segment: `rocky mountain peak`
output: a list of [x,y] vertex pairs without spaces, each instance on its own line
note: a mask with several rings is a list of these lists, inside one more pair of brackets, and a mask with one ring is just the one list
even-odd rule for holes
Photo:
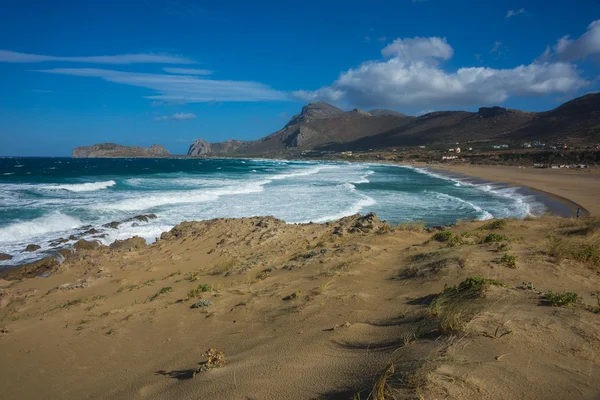
[[513,110],[508,109],[497,106],[492,106],[494,107],[483,107],[479,108],[478,115],[483,118],[488,118],[506,115],[513,113]]
[[286,126],[297,124],[303,122],[308,122],[309,120],[318,119],[328,118],[340,115],[344,113],[342,110],[322,101],[310,103],[303,107],[301,113],[293,116]]

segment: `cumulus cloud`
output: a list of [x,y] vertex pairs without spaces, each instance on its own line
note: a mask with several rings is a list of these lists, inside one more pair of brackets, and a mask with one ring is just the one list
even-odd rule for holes
[[425,108],[467,106],[502,103],[511,96],[536,96],[554,93],[564,93],[584,86],[589,83],[580,77],[574,65],[565,62],[543,63],[534,62],[528,65],[521,65],[511,69],[498,69],[482,67],[468,67],[448,72],[429,60],[436,59],[448,60],[454,51],[443,38],[415,38],[413,39],[398,39],[384,49],[382,53],[390,58],[386,60],[367,61],[358,67],[342,73],[332,84],[313,91],[302,90],[293,93],[298,98],[306,101],[323,100],[342,105],[348,105],[369,108],[373,107],[408,108]]
[[285,100],[289,97],[285,93],[275,90],[264,84],[248,81],[238,81],[203,79],[197,76],[157,74],[119,71],[93,68],[56,68],[45,70],[37,70],[37,72],[75,76],[100,78],[106,81],[121,84],[142,87],[152,90],[157,94],[146,96],[150,100],[185,103],[223,101],[262,101]]
[[168,55],[150,54],[134,54],[112,55],[95,56],[73,57],[63,57],[21,53],[5,50],[0,50],[0,62],[23,63],[36,63],[52,61],[59,62],[73,62],[86,63],[109,64],[125,64],[148,63],[173,64],[194,64],[195,61],[182,57]]
[[382,49],[382,54],[388,57],[392,56],[404,61],[411,62],[430,60],[436,59],[447,60],[453,56],[453,49],[447,42],[445,38],[433,37],[426,38],[418,37],[405,39],[397,39]]
[[214,74],[212,70],[201,69],[181,68],[163,68],[164,71],[170,73],[174,74],[191,75],[209,75]]
[[509,10],[506,15],[505,18],[510,18],[517,15],[521,14],[525,14],[526,12],[524,8],[520,8],[522,9],[514,10]]
[[176,113],[170,116],[160,116],[153,119],[158,122],[163,121],[171,120],[180,121],[194,119],[196,118],[196,115],[192,113]]
[[600,54],[600,19],[592,22],[588,27],[586,32],[576,39],[570,39],[569,35],[560,38],[552,48],[548,46],[542,57],[545,58],[555,57],[564,61],[571,61],[583,59],[591,55]]

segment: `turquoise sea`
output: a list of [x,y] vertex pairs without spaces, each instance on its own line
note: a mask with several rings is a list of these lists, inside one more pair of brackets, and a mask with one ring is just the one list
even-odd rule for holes
[[[460,219],[488,219],[494,217],[512,217],[521,218],[533,213],[544,213],[544,206],[533,196],[520,193],[519,189],[440,176],[422,169],[380,164],[332,162],[307,162],[268,160],[195,159],[111,159],[34,158],[0,158],[0,253],[8,253],[15,258],[0,263],[0,267],[30,261],[75,242],[71,240],[56,248],[51,245],[52,241],[74,235],[78,238],[93,236],[82,232],[94,227],[104,244],[138,234],[150,242],[183,220],[203,220],[220,217],[242,217],[262,215],[272,215],[290,223],[331,221],[351,214],[374,212],[387,222],[422,221],[430,225],[450,224]],[[116,228],[101,226],[113,221],[124,221],[139,214],[156,214],[157,218],[146,222],[134,220],[123,223]],[[24,254],[23,249],[31,243],[39,244],[42,249]]]

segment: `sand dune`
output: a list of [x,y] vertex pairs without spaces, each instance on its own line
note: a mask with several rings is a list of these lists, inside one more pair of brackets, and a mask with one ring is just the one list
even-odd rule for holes
[[[600,394],[600,316],[593,293],[600,287],[599,259],[568,251],[590,243],[597,246],[598,223],[589,219],[576,221],[550,217],[525,221],[510,221],[491,230],[487,222],[464,222],[436,239],[416,225],[392,228],[373,217],[348,217],[334,223],[290,225],[270,217],[217,220],[182,224],[149,247],[79,251],[48,277],[0,281],[0,349],[4,357],[0,367],[0,386],[3,397],[24,399],[45,398],[296,399],[337,398],[412,398],[500,399],[595,398]],[[448,301],[446,286],[459,284],[471,276],[493,279],[506,285],[485,284]],[[544,301],[547,290],[576,292],[580,304],[553,308]],[[194,374],[209,347],[224,352],[225,366]],[[549,231],[562,241],[561,246],[546,246]],[[501,259],[505,253],[516,256],[516,269]],[[201,298],[208,307],[191,308]],[[515,287],[531,281],[533,287]]]

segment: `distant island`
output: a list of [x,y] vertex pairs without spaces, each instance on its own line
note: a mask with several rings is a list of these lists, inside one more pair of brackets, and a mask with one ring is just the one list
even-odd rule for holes
[[137,146],[125,146],[113,143],[104,143],[85,146],[75,148],[72,153],[72,157],[77,158],[110,158],[131,157],[142,158],[167,157],[172,154],[161,145],[154,144],[149,148],[145,148]]

